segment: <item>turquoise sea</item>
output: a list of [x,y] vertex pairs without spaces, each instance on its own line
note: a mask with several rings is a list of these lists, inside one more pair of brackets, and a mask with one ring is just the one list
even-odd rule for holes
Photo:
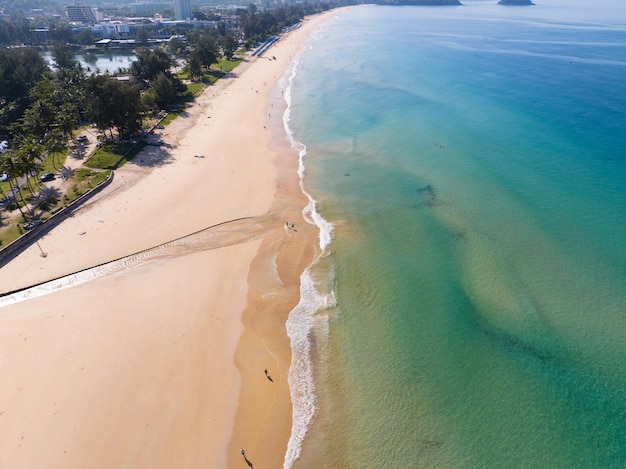
[[305,215],[320,227],[321,257],[302,276],[302,299],[287,323],[294,353],[290,382],[294,404],[294,426],[284,466],[291,468],[626,468],[626,10],[621,0],[538,0],[534,7],[502,7],[494,0],[466,0],[460,7],[397,7],[363,6],[341,11],[313,35],[287,75],[285,124],[300,155],[303,188],[312,199]]

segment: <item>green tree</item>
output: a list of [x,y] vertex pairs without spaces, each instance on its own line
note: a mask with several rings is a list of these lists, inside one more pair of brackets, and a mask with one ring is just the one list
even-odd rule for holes
[[147,29],[145,28],[138,28],[137,31],[137,40],[142,44],[147,44],[150,37],[150,35]]
[[239,46],[239,42],[232,32],[228,31],[222,38],[222,47],[224,56],[228,59],[232,59]]
[[23,138],[31,136],[44,144],[49,143],[53,138],[54,134],[59,134],[66,139],[70,137],[74,129],[78,126],[80,109],[82,105],[84,74],[80,68],[61,69],[53,73],[46,73],[43,77],[31,91],[29,97],[31,104],[18,123],[12,126],[13,132]]
[[219,55],[219,51],[216,39],[213,34],[207,31],[199,32],[201,31],[196,31],[190,35],[189,39],[191,51],[191,55],[198,61],[201,67],[208,69],[213,64],[217,62]]
[[[23,218],[26,219],[25,214],[21,207],[25,207],[32,217],[32,212],[22,194],[20,187],[27,181],[29,176],[38,172],[39,166],[39,159],[41,155],[41,149],[33,142],[23,142],[21,146],[16,146],[5,153],[4,160],[4,168],[9,178],[10,184],[12,188],[10,196],[19,210]],[[32,195],[33,190],[28,181],[27,186]]]
[[184,52],[186,47],[185,43],[179,38],[177,37],[172,37],[168,42],[167,49],[169,53],[177,55],[183,55]]
[[90,45],[94,44],[95,40],[90,30],[89,29],[85,29],[78,33],[75,37],[75,41],[80,44],[85,45]]
[[23,175],[26,176],[26,185],[31,195],[35,195],[35,191],[31,185],[31,177],[38,175],[41,166],[42,156],[44,153],[44,148],[41,143],[32,138],[28,138],[17,145],[17,153],[20,163],[20,167]]
[[144,109],[149,112],[156,112],[162,108],[157,103],[157,94],[153,88],[149,88],[148,90],[144,91],[141,95],[141,102]]
[[155,77],[161,73],[170,74],[169,70],[173,65],[173,60],[166,52],[161,49],[156,49],[153,51],[145,47],[139,47],[136,52],[137,59],[130,67],[132,75],[140,82],[147,86]]
[[20,160],[17,154],[13,148],[11,148],[2,155],[3,171],[8,177],[9,184],[11,188],[8,195],[9,199],[13,201],[13,203],[19,210],[23,218],[25,219],[25,215],[21,206],[25,204],[22,198],[22,205],[18,200],[17,195],[20,193],[19,188],[19,181],[23,174]]
[[6,126],[20,117],[27,106],[29,90],[39,81],[48,67],[39,53],[35,49],[27,48],[0,50],[0,119],[0,135],[6,132]]
[[113,131],[115,129],[119,138],[123,138],[141,128],[141,113],[140,86],[123,83],[107,75],[94,75],[86,80],[85,92],[86,106],[88,118],[104,133],[108,130],[112,140],[114,136]]
[[202,77],[202,65],[198,55],[195,51],[192,51],[187,62],[187,66],[186,67],[188,75],[189,73],[189,78],[193,80]]
[[159,107],[162,107],[167,104],[172,102],[176,96],[176,91],[172,82],[165,74],[161,73],[152,81],[151,89],[154,90],[156,97],[156,102]]
[[75,60],[75,55],[73,50],[71,46],[66,42],[58,42],[52,47],[51,52],[55,64],[58,69],[71,69],[76,67],[77,63]]

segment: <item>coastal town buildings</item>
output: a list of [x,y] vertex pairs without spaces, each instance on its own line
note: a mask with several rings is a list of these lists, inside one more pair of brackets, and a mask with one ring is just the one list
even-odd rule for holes
[[175,18],[178,20],[184,20],[191,19],[192,17],[191,3],[190,0],[175,0],[174,4],[175,10]]
[[77,2],[73,5],[66,6],[66,14],[70,23],[89,23],[93,24],[102,19],[102,15],[100,15],[97,9],[88,5]]

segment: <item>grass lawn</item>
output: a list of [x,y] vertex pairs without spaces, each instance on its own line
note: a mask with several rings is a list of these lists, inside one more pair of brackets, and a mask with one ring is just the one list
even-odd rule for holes
[[215,84],[219,79],[223,77],[226,73],[220,70],[210,69],[212,70],[210,70],[204,74],[202,79],[203,81],[207,81],[211,84]]
[[0,248],[1,248],[18,238],[25,232],[21,227],[21,223],[19,224],[12,223],[5,228],[4,226],[0,225]]
[[72,178],[73,184],[72,186],[63,197],[64,204],[68,204],[88,191],[94,188],[108,177],[112,170],[96,171],[86,168],[78,168]]
[[187,87],[187,93],[191,93],[194,97],[195,96],[201,92],[205,87],[206,86],[202,83],[191,83],[186,85]]
[[223,59],[218,62],[217,67],[222,71],[227,73],[231,71],[237,67],[242,61],[241,59],[237,59],[231,60]]
[[9,180],[2,182],[0,182],[0,197],[2,197],[1,193],[6,195],[10,189],[10,185],[8,181]]
[[48,154],[44,160],[40,168],[40,174],[49,172],[56,173],[60,167],[64,165],[67,159],[67,152],[63,152],[65,153]]
[[132,160],[143,148],[145,146],[145,142],[139,142],[135,144],[126,144],[122,143],[114,144],[106,144],[97,149],[91,157],[83,165],[89,168],[106,169],[115,169],[123,165],[128,161]]

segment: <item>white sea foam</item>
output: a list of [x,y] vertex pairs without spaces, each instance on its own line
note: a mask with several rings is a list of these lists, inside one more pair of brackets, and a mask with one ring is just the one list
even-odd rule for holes
[[299,64],[298,57],[292,63],[284,96],[287,105],[283,117],[284,127],[292,148],[298,152],[299,160],[298,172],[301,190],[309,200],[302,212],[306,221],[318,227],[320,252],[309,268],[301,274],[300,300],[297,306],[290,312],[286,325],[287,332],[291,342],[292,360],[288,378],[293,409],[291,434],[285,457],[284,468],[290,469],[300,455],[303,441],[316,413],[316,396],[310,352],[310,335],[315,325],[316,315],[321,311],[334,307],[336,304],[333,292],[322,293],[316,284],[311,274],[311,268],[326,251],[332,240],[333,225],[323,218],[316,209],[317,201],[305,190],[304,185],[306,146],[295,138],[290,126],[293,81],[296,75]]
[[310,334],[314,326],[316,313],[334,307],[336,303],[332,292],[326,295],[321,294],[317,288],[311,274],[309,267],[301,274],[300,302],[290,313],[286,325],[287,332],[291,342],[292,354],[292,361],[288,379],[290,388],[293,411],[292,418],[292,428],[284,463],[284,469],[290,469],[299,456],[305,436],[316,412],[316,397],[312,366],[310,356]]
[[303,183],[305,171],[304,158],[307,150],[306,146],[295,138],[289,124],[291,117],[291,93],[293,80],[296,75],[299,62],[297,57],[293,62],[287,88],[285,91],[284,96],[287,106],[283,116],[283,124],[291,145],[298,153],[299,157],[298,173],[300,180],[300,186],[302,191],[308,199],[308,203],[303,212],[304,217],[306,221],[317,226],[320,230],[319,237],[319,244],[322,251],[331,243],[332,237],[333,225],[324,219],[316,210],[317,202],[305,189]]

